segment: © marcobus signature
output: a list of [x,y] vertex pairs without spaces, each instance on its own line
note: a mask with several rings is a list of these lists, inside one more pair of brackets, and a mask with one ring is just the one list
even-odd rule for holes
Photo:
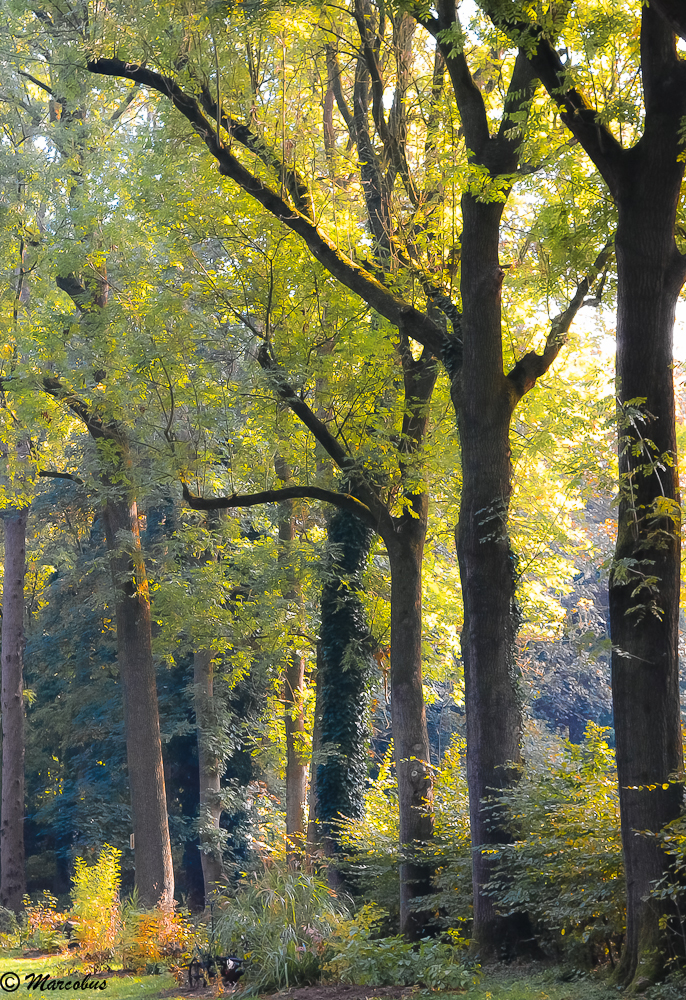
[[[71,990],[80,991],[94,989],[104,990],[107,986],[107,980],[91,979],[87,973],[82,979],[56,978],[49,973],[29,973],[24,977],[25,989],[42,991]],[[9,971],[0,975],[0,989],[5,992],[15,992],[20,986],[21,980],[17,973]]]

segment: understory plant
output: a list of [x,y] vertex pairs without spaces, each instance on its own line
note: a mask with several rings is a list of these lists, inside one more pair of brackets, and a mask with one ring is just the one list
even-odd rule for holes
[[28,896],[24,896],[24,915],[18,925],[21,945],[24,950],[34,950],[44,952],[58,952],[68,944],[63,932],[64,925],[68,917],[58,910],[58,898],[45,889],[39,898],[33,900]]
[[[686,882],[686,811],[682,811],[682,815],[667,824],[657,836],[665,853],[671,860],[668,872],[654,885],[651,895],[660,901],[666,911],[661,919],[667,947],[667,968],[671,967],[673,974],[682,988],[686,985],[686,978],[684,970],[686,963],[686,906],[684,902],[684,886]],[[656,837],[649,831],[644,831],[643,836]]]
[[[468,792],[465,771],[465,740],[456,733],[434,774],[432,809],[434,816],[434,838],[423,850],[434,873],[435,893],[413,900],[413,907],[425,911],[433,911],[437,928],[459,930],[461,935],[468,933],[471,921],[472,879]],[[376,904],[386,913],[381,931],[389,932],[398,926],[398,897],[399,867],[397,785],[392,743],[381,764],[377,778],[370,783],[364,798],[364,814],[360,820],[346,820],[341,823],[340,838],[346,857],[342,867],[350,884],[358,889],[362,901]]]
[[191,953],[194,934],[189,915],[186,911],[159,908],[144,908],[139,905],[135,891],[122,907],[122,924],[119,941],[123,966],[136,972],[158,970],[160,966],[166,966],[182,963]]
[[573,744],[539,732],[526,748],[526,764],[518,784],[498,799],[497,806],[506,810],[508,828],[515,832],[514,842],[500,846],[498,873],[488,888],[503,913],[527,912],[534,920],[537,942],[554,957],[566,957],[574,961],[593,962],[607,955],[612,964],[620,949],[625,925],[625,894],[617,780],[614,753],[605,740],[608,730],[589,722],[582,744]]
[[318,982],[327,949],[327,941],[341,920],[348,915],[347,905],[317,876],[275,865],[260,873],[246,878],[239,885],[234,897],[226,897],[218,903],[220,912],[216,920],[215,939],[223,955],[231,954],[248,960],[245,983],[251,992],[265,992]]
[[373,904],[365,904],[352,919],[341,921],[330,943],[333,953],[324,967],[325,977],[341,982],[372,986],[399,986],[420,985],[433,989],[463,989],[473,984],[478,978],[478,971],[466,962],[465,942],[456,931],[446,931],[442,938],[426,938],[414,945],[408,942],[400,935],[381,937],[379,931],[387,916],[381,908]]
[[76,927],[75,936],[83,956],[94,961],[103,961],[114,957],[122,928],[122,919],[120,897],[121,872],[120,861],[122,851],[105,843],[96,862],[89,866],[83,857],[76,858],[72,893],[72,911]]

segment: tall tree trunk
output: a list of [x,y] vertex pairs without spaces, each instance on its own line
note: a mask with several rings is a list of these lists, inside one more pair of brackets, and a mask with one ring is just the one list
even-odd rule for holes
[[307,766],[304,756],[304,718],[303,701],[305,677],[305,662],[303,656],[293,648],[287,663],[284,679],[284,720],[286,740],[286,828],[290,861],[294,864],[298,864],[302,857],[305,839],[305,810],[307,790]]
[[470,818],[473,852],[474,912],[473,936],[483,960],[497,955],[503,933],[503,922],[497,916],[493,899],[482,891],[492,874],[493,862],[483,847],[503,840],[504,835],[483,799],[514,780],[509,764],[520,762],[521,710],[517,689],[514,650],[516,632],[514,559],[508,539],[508,513],[511,488],[509,429],[512,406],[503,369],[500,294],[502,275],[498,262],[499,226],[502,204],[484,204],[467,195],[463,198],[462,323],[464,350],[461,382],[470,390],[453,392],[461,440],[463,485],[456,541],[464,606],[462,644],[465,678],[465,703],[467,723],[467,771],[470,801]]
[[141,550],[137,506],[134,501],[110,497],[105,504],[103,514],[115,594],[118,660],[122,685],[128,768],[133,819],[135,862],[135,882],[142,905],[169,907],[173,904],[174,878],[168,824],[154,661],[152,654],[150,609],[147,580]]
[[24,716],[23,689],[24,605],[25,549],[27,509],[3,511],[5,558],[2,603],[2,790],[0,833],[0,905],[17,912],[21,909],[26,888],[24,845]]
[[[365,749],[367,734],[366,712],[371,662],[368,625],[360,597],[362,579],[374,532],[349,511],[337,509],[329,520],[324,582],[322,588],[320,638],[317,677],[317,699],[315,723],[318,746],[313,748],[316,771],[312,788],[317,836],[322,840],[326,854],[334,858],[338,848],[337,823],[341,817],[357,819],[362,816],[364,787],[367,771]],[[333,887],[339,887],[343,880],[333,865],[328,871]],[[325,753],[317,761],[317,751]]]
[[[305,813],[307,793],[307,766],[303,752],[305,663],[301,654],[293,645],[289,653],[283,680],[282,694],[284,707],[284,721],[286,741],[286,833],[289,864],[296,867],[301,861],[305,845]],[[289,551],[295,539],[295,526],[293,516],[293,501],[286,501],[280,505],[278,529],[281,548],[279,558],[282,563],[287,564],[290,555]],[[290,566],[286,565],[287,583],[284,589],[284,598],[289,601],[297,601],[300,597],[299,586]],[[275,468],[277,475],[284,483],[292,477],[288,463],[278,454],[275,458]]]
[[391,572],[391,713],[399,802],[399,835],[401,855],[400,878],[400,932],[410,939],[418,939],[425,931],[428,914],[411,909],[411,901],[431,891],[431,868],[420,854],[432,836],[433,820],[429,811],[432,783],[430,765],[430,750],[422,688],[421,651],[422,643],[422,561],[426,530],[426,518],[406,516],[392,539],[386,539]]
[[220,796],[221,781],[220,762],[211,750],[211,733],[216,723],[213,711],[213,684],[212,649],[201,649],[194,652],[194,700],[197,731],[200,814],[199,833],[205,904],[209,904],[213,894],[222,884],[223,869],[220,842],[220,819],[222,810]]
[[648,117],[644,136],[634,152],[632,173],[620,196],[616,249],[618,272],[617,362],[620,474],[620,498],[615,562],[610,589],[610,616],[612,643],[612,681],[623,845],[627,885],[627,936],[618,972],[619,981],[654,979],[665,956],[665,934],[659,924],[665,905],[649,897],[650,889],[670,866],[656,839],[644,836],[636,831],[657,831],[679,814],[683,788],[669,777],[683,770],[679,696],[678,627],[680,576],[680,515],[676,447],[672,360],[672,337],[675,305],[684,280],[684,261],[676,249],[673,235],[684,164],[679,160],[676,121],[668,132],[661,121]]

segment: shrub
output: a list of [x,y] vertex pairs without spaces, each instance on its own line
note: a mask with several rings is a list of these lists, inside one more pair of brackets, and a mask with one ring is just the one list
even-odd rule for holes
[[392,741],[381,764],[377,778],[365,790],[363,816],[360,820],[343,819],[338,829],[343,858],[336,858],[337,865],[344,873],[347,881],[356,888],[364,901],[376,903],[386,914],[386,929],[397,927],[399,919],[399,871],[400,859],[398,847],[399,828],[397,783]]
[[476,970],[465,963],[464,941],[449,933],[447,941],[425,938],[417,945],[410,944],[400,936],[379,937],[378,932],[386,916],[380,908],[372,904],[363,906],[353,919],[341,922],[330,942],[333,954],[324,967],[326,977],[343,982],[369,986],[396,986],[421,985],[434,989],[463,989],[476,981]]
[[348,915],[345,906],[320,878],[306,873],[289,871],[276,866],[239,884],[235,898],[224,897],[219,903],[220,911],[215,930],[216,945],[222,954],[233,954],[247,959],[249,963],[245,982],[253,991],[266,992],[315,982],[319,979],[327,939],[343,915]]
[[97,862],[89,867],[83,858],[76,858],[72,894],[72,911],[76,928],[75,935],[84,957],[100,961],[114,957],[122,927],[119,893],[121,880],[120,860],[122,852],[106,843],[101,850]]
[[[469,802],[464,763],[465,741],[456,734],[435,773],[432,808],[434,815],[434,839],[425,849],[427,861],[435,870],[434,884],[437,892],[413,901],[413,907],[436,912],[437,926],[467,928],[471,921],[472,889],[471,848],[469,821]],[[398,926],[399,870],[397,782],[391,745],[381,765],[377,779],[369,784],[364,801],[364,814],[362,820],[346,820],[341,825],[341,841],[347,856],[344,867],[349,880],[358,886],[364,901],[377,903],[386,913],[384,928],[387,931]]]
[[466,746],[464,738],[455,734],[435,774],[433,801],[434,823],[434,839],[425,851],[434,871],[435,894],[413,901],[413,905],[424,910],[434,910],[439,926],[456,929],[467,935],[471,924],[472,898],[472,857],[469,812],[469,797],[467,785],[465,760]]
[[607,730],[589,722],[583,744],[576,745],[537,733],[536,742],[528,750],[528,761],[519,783],[501,798],[518,839],[499,848],[499,871],[489,888],[504,913],[529,912],[536,924],[536,935],[540,945],[553,953],[568,952],[572,958],[596,959],[614,944],[619,952],[619,941],[624,932],[625,904],[617,781],[614,754],[603,738]]
[[4,907],[0,906],[0,953],[9,951],[20,946],[20,926],[14,913],[10,910]]
[[25,914],[25,923],[21,937],[21,944],[24,949],[45,952],[59,952],[67,943],[62,930],[67,919],[66,915],[57,910],[57,898],[46,889],[37,900],[32,902],[29,896],[24,896]]
[[123,967],[139,972],[149,968],[167,964],[170,959],[181,960],[188,952],[193,933],[188,914],[182,911],[166,910],[158,908],[144,910],[138,904],[136,892],[132,896],[124,905],[122,913],[122,929],[120,939]]

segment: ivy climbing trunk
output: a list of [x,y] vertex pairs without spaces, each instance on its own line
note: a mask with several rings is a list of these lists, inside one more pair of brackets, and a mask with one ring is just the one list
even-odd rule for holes
[[199,649],[194,652],[194,701],[197,732],[199,782],[199,808],[200,812],[199,827],[200,852],[206,905],[210,902],[212,895],[222,884],[223,869],[219,837],[220,820],[222,809],[220,795],[221,784],[220,761],[212,750],[212,731],[217,726],[213,710],[213,655],[211,649]]
[[[312,787],[317,836],[323,843],[325,854],[335,858],[339,842],[336,824],[341,817],[358,819],[362,816],[364,786],[367,769],[365,751],[367,735],[366,710],[371,669],[370,634],[361,598],[362,580],[374,532],[349,511],[337,508],[329,520],[321,602],[321,618],[317,678],[317,699],[315,725],[318,746],[313,748],[316,771]],[[329,870],[329,877],[338,886],[343,880],[333,865]]]
[[142,905],[169,907],[173,904],[174,879],[168,823],[155,671],[152,653],[150,608],[147,581],[141,549],[137,506],[135,501],[111,495],[105,502],[103,514],[115,596],[118,661],[122,686],[128,767],[133,823],[135,862],[135,882]]
[[24,845],[24,715],[23,688],[24,604],[25,556],[27,509],[9,509],[2,512],[5,554],[2,599],[2,790],[0,831],[0,905],[16,912],[21,910],[26,889]]

